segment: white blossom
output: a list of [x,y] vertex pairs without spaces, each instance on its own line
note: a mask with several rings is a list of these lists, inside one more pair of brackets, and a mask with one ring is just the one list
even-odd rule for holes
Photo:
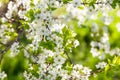
[[[7,8],[8,10],[4,14],[5,16],[0,18],[0,42],[4,43],[5,44],[13,39],[13,43],[10,47],[10,51],[9,55],[10,57],[14,57],[18,55],[22,49],[24,51],[24,55],[27,59],[28,63],[28,67],[29,67],[27,71],[25,70],[23,74],[25,80],[55,80],[59,77],[61,77],[61,80],[88,80],[90,75],[91,75],[91,69],[82,65],[83,64],[75,64],[73,65],[72,63],[68,64],[69,62],[68,56],[71,52],[72,54],[72,48],[75,47],[75,48],[80,45],[79,40],[75,39],[77,34],[80,34],[75,32],[74,33],[73,26],[81,26],[76,28],[78,28],[82,29],[82,26],[86,26],[85,30],[91,29],[90,33],[95,40],[91,40],[90,46],[91,46],[90,52],[91,52],[93,57],[96,57],[102,60],[106,59],[106,54],[110,54],[111,56],[116,55],[120,56],[120,49],[118,48],[117,47],[111,50],[109,39],[109,27],[103,27],[105,26],[111,26],[114,17],[109,15],[109,12],[114,9],[112,9],[110,4],[112,4],[114,0],[96,0],[96,3],[94,6],[95,7],[84,4],[83,5],[83,0],[71,0],[64,4],[63,0],[17,0],[15,1],[9,1]],[[60,8],[64,9],[65,7],[65,11],[64,15],[53,16],[54,11],[58,10],[58,14]],[[96,66],[96,68],[101,69],[106,68],[104,67],[108,64],[105,62],[99,62]],[[67,33],[62,31],[65,26],[69,33],[69,37],[65,37],[62,33]],[[8,75],[4,73],[6,72],[1,72],[0,75],[0,79],[4,79]],[[26,40],[30,41],[23,46],[21,40],[25,36]],[[120,31],[120,23],[116,23],[116,27],[119,33]],[[27,26],[20,22],[23,21],[29,26],[29,29],[24,29]],[[119,18],[120,11],[118,9],[116,14]],[[96,4],[100,1],[105,3],[101,4]],[[31,72],[35,71],[33,72],[39,76],[37,77]],[[4,5],[0,1],[0,7]],[[104,24],[102,24],[98,25],[99,21]],[[25,32],[25,35],[21,35],[22,32]],[[68,50],[68,55],[63,52],[67,52]],[[70,66],[71,70],[67,70]],[[83,34],[86,38],[86,32],[85,35]],[[104,28],[102,30],[101,27],[102,27]],[[32,15],[31,11],[33,11]],[[70,24],[68,23],[72,23],[72,25]],[[66,47],[69,46],[70,44],[70,47]],[[88,24],[91,23],[93,24]],[[102,32],[102,37],[101,35]],[[16,34],[17,36],[14,35]],[[35,70],[38,69],[37,71]]]
[[3,5],[1,1],[0,3],[0,7]]
[[53,24],[52,28],[51,26],[51,31],[55,31],[61,33],[62,33],[62,29],[66,26],[63,24]]
[[3,80],[7,77],[7,74],[3,71],[4,72],[0,72],[0,79]]
[[11,50],[10,57],[14,57],[14,56],[18,55],[19,51],[19,44],[20,43],[17,42],[13,43],[13,44],[10,49]]
[[106,68],[104,67],[108,64],[105,62],[99,62],[96,66],[97,69],[101,68],[100,69]]
[[120,31],[120,23],[118,23],[117,22],[116,27],[119,33]]
[[76,48],[79,44],[79,41],[77,40],[74,41],[74,45]]
[[118,10],[116,14],[118,14],[116,15],[120,17],[120,10]]
[[63,58],[63,57],[59,55],[60,56],[56,56],[54,59],[55,64],[57,65],[61,65],[65,62],[65,58]]

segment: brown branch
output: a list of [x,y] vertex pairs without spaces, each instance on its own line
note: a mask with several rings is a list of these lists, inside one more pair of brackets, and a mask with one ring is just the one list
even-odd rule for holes
[[5,16],[6,11],[7,13],[8,8],[7,7],[8,5],[4,3],[0,8],[0,16],[1,18],[4,14]]
[[91,76],[97,73],[99,73],[105,70],[101,69],[98,69],[96,70],[95,70],[91,72]]
[[1,62],[5,52],[9,50],[11,46],[14,42],[15,41],[10,41],[9,43],[5,44],[6,48],[0,52],[0,64]]
[[71,59],[66,51],[64,53],[66,54],[68,59],[69,59],[70,63],[74,65],[73,61]]

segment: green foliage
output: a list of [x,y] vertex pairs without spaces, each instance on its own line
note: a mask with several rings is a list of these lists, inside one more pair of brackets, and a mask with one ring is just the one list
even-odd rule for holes
[[66,4],[71,1],[73,0],[62,0],[63,3]]
[[35,16],[35,13],[32,9],[28,11],[26,15],[26,17],[30,18],[30,22],[31,22],[35,19],[34,14]]
[[57,45],[52,41],[42,41],[42,43],[41,41],[39,45],[47,49],[54,50],[54,47]]

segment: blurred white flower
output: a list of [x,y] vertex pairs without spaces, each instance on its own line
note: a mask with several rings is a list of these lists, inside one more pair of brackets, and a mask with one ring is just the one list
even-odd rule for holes
[[116,27],[119,33],[120,31],[120,23],[118,23],[117,22]]
[[96,23],[92,23],[92,26],[91,31],[94,32],[98,32],[99,28],[98,24]]
[[55,64],[60,65],[61,65],[65,62],[65,58],[63,58],[63,57],[59,55],[55,57],[54,60]]
[[74,43],[75,48],[79,45],[79,41],[77,40],[75,40]]
[[7,74],[3,71],[4,72],[0,72],[0,80],[4,80],[7,76]]
[[120,10],[117,11],[117,16],[119,16],[120,18]]
[[15,57],[17,54],[18,56],[19,50],[20,52],[19,47],[19,42],[14,42],[10,49],[11,52],[9,56],[11,57]]
[[55,32],[53,31],[57,32],[62,33],[62,29],[66,26],[63,24],[53,24],[51,28],[50,27],[51,31]]
[[89,52],[91,52],[93,57],[97,57],[101,54],[100,53],[96,48],[91,48],[91,51]]
[[74,7],[76,7],[80,6],[81,0],[73,0],[72,3]]
[[104,67],[108,64],[105,62],[99,62],[96,66],[97,69],[101,68],[100,69],[106,68]]
[[1,1],[0,3],[0,7],[3,5]]

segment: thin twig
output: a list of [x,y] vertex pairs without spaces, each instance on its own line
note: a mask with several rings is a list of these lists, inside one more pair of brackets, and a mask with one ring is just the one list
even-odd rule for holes
[[6,48],[0,52],[0,64],[1,62],[3,57],[6,51],[8,51],[13,43],[15,42],[13,41],[12,41],[5,45],[6,47]]
[[93,75],[100,72],[105,71],[102,69],[98,69],[93,71],[92,70],[91,75]]
[[64,53],[67,55],[67,56],[70,62],[70,63],[74,65],[73,61],[72,61],[67,52]]

